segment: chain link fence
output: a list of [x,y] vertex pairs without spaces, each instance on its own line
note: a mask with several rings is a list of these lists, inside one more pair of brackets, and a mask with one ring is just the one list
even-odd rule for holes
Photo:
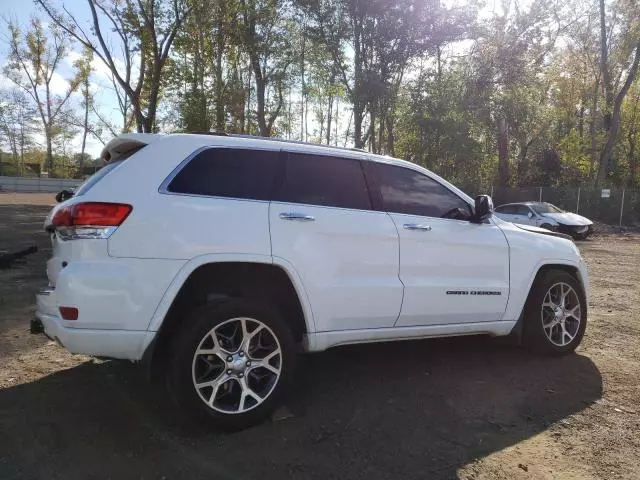
[[37,177],[16,177],[0,176],[0,192],[15,192],[32,193],[41,192],[56,193],[64,189],[72,189],[78,187],[82,182],[82,180],[72,179],[51,178]]
[[[541,201],[551,203],[564,210],[577,213],[595,221],[613,225],[640,227],[640,188],[611,188],[575,187],[490,187],[483,189],[477,186],[468,186],[464,191],[473,196],[487,193],[492,196],[495,206],[507,203],[530,201]],[[9,192],[57,192],[61,190],[77,187],[82,181],[74,179],[55,179],[0,176],[0,191]]]
[[551,203],[564,210],[580,214],[591,220],[613,225],[640,227],[640,188],[604,188],[582,187],[526,187],[522,188],[504,187],[489,188],[488,192],[492,195],[495,206],[507,203],[530,201],[541,201]]

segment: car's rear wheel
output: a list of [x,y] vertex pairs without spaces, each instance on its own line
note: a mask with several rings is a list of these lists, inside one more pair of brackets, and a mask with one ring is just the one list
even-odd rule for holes
[[581,342],[587,324],[587,306],[582,287],[574,276],[563,270],[549,270],[539,275],[534,284],[525,308],[523,339],[525,345],[535,352],[543,354],[558,355],[573,352]]
[[171,367],[168,373],[168,386],[173,397],[184,412],[224,429],[234,430],[244,428],[259,422],[266,418],[277,404],[294,374],[296,359],[295,345],[289,328],[277,313],[265,306],[241,299],[232,299],[216,305],[206,305],[197,309],[184,320],[184,325],[188,325],[174,341]]

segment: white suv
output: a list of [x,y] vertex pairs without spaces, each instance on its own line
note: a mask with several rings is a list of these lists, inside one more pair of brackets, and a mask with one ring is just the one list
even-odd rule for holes
[[293,378],[298,351],[313,352],[344,344],[475,334],[512,335],[534,351],[557,355],[573,351],[581,341],[587,322],[587,270],[578,250],[570,240],[536,227],[517,226],[491,217],[491,198],[481,195],[475,201],[441,178],[415,164],[358,151],[269,139],[219,135],[173,135],[127,134],[110,141],[102,155],[108,164],[49,214],[45,227],[52,234],[53,254],[46,267],[50,286],[37,295],[37,313],[33,325],[74,353],[150,362],[155,372],[163,373],[172,396],[185,411],[205,418],[222,427],[241,428],[266,417]]

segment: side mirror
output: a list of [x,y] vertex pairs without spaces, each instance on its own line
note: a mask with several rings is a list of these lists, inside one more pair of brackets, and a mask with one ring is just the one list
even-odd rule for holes
[[474,222],[479,223],[491,217],[493,213],[493,201],[489,195],[480,195],[475,198],[475,204],[473,220]]
[[530,210],[528,214],[529,215],[527,215],[529,219],[533,218],[533,214]]
[[56,194],[55,198],[58,203],[65,201],[70,198],[74,197],[74,192],[73,192],[69,190],[63,190]]

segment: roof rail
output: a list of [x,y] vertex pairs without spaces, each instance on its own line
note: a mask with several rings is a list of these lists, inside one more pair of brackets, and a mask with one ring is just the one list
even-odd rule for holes
[[224,136],[229,136],[228,134],[224,132],[214,131],[195,131],[191,132],[184,132],[188,134],[201,135],[205,135]]
[[191,134],[205,135],[224,136],[232,138],[259,139],[259,140],[272,141],[294,144],[315,146],[346,151],[354,151],[362,153],[369,153],[363,149],[348,147],[341,147],[323,144],[307,142],[302,141],[285,139],[278,137],[264,137],[255,135],[239,134],[234,134],[216,131],[208,131],[204,132],[185,132]]

